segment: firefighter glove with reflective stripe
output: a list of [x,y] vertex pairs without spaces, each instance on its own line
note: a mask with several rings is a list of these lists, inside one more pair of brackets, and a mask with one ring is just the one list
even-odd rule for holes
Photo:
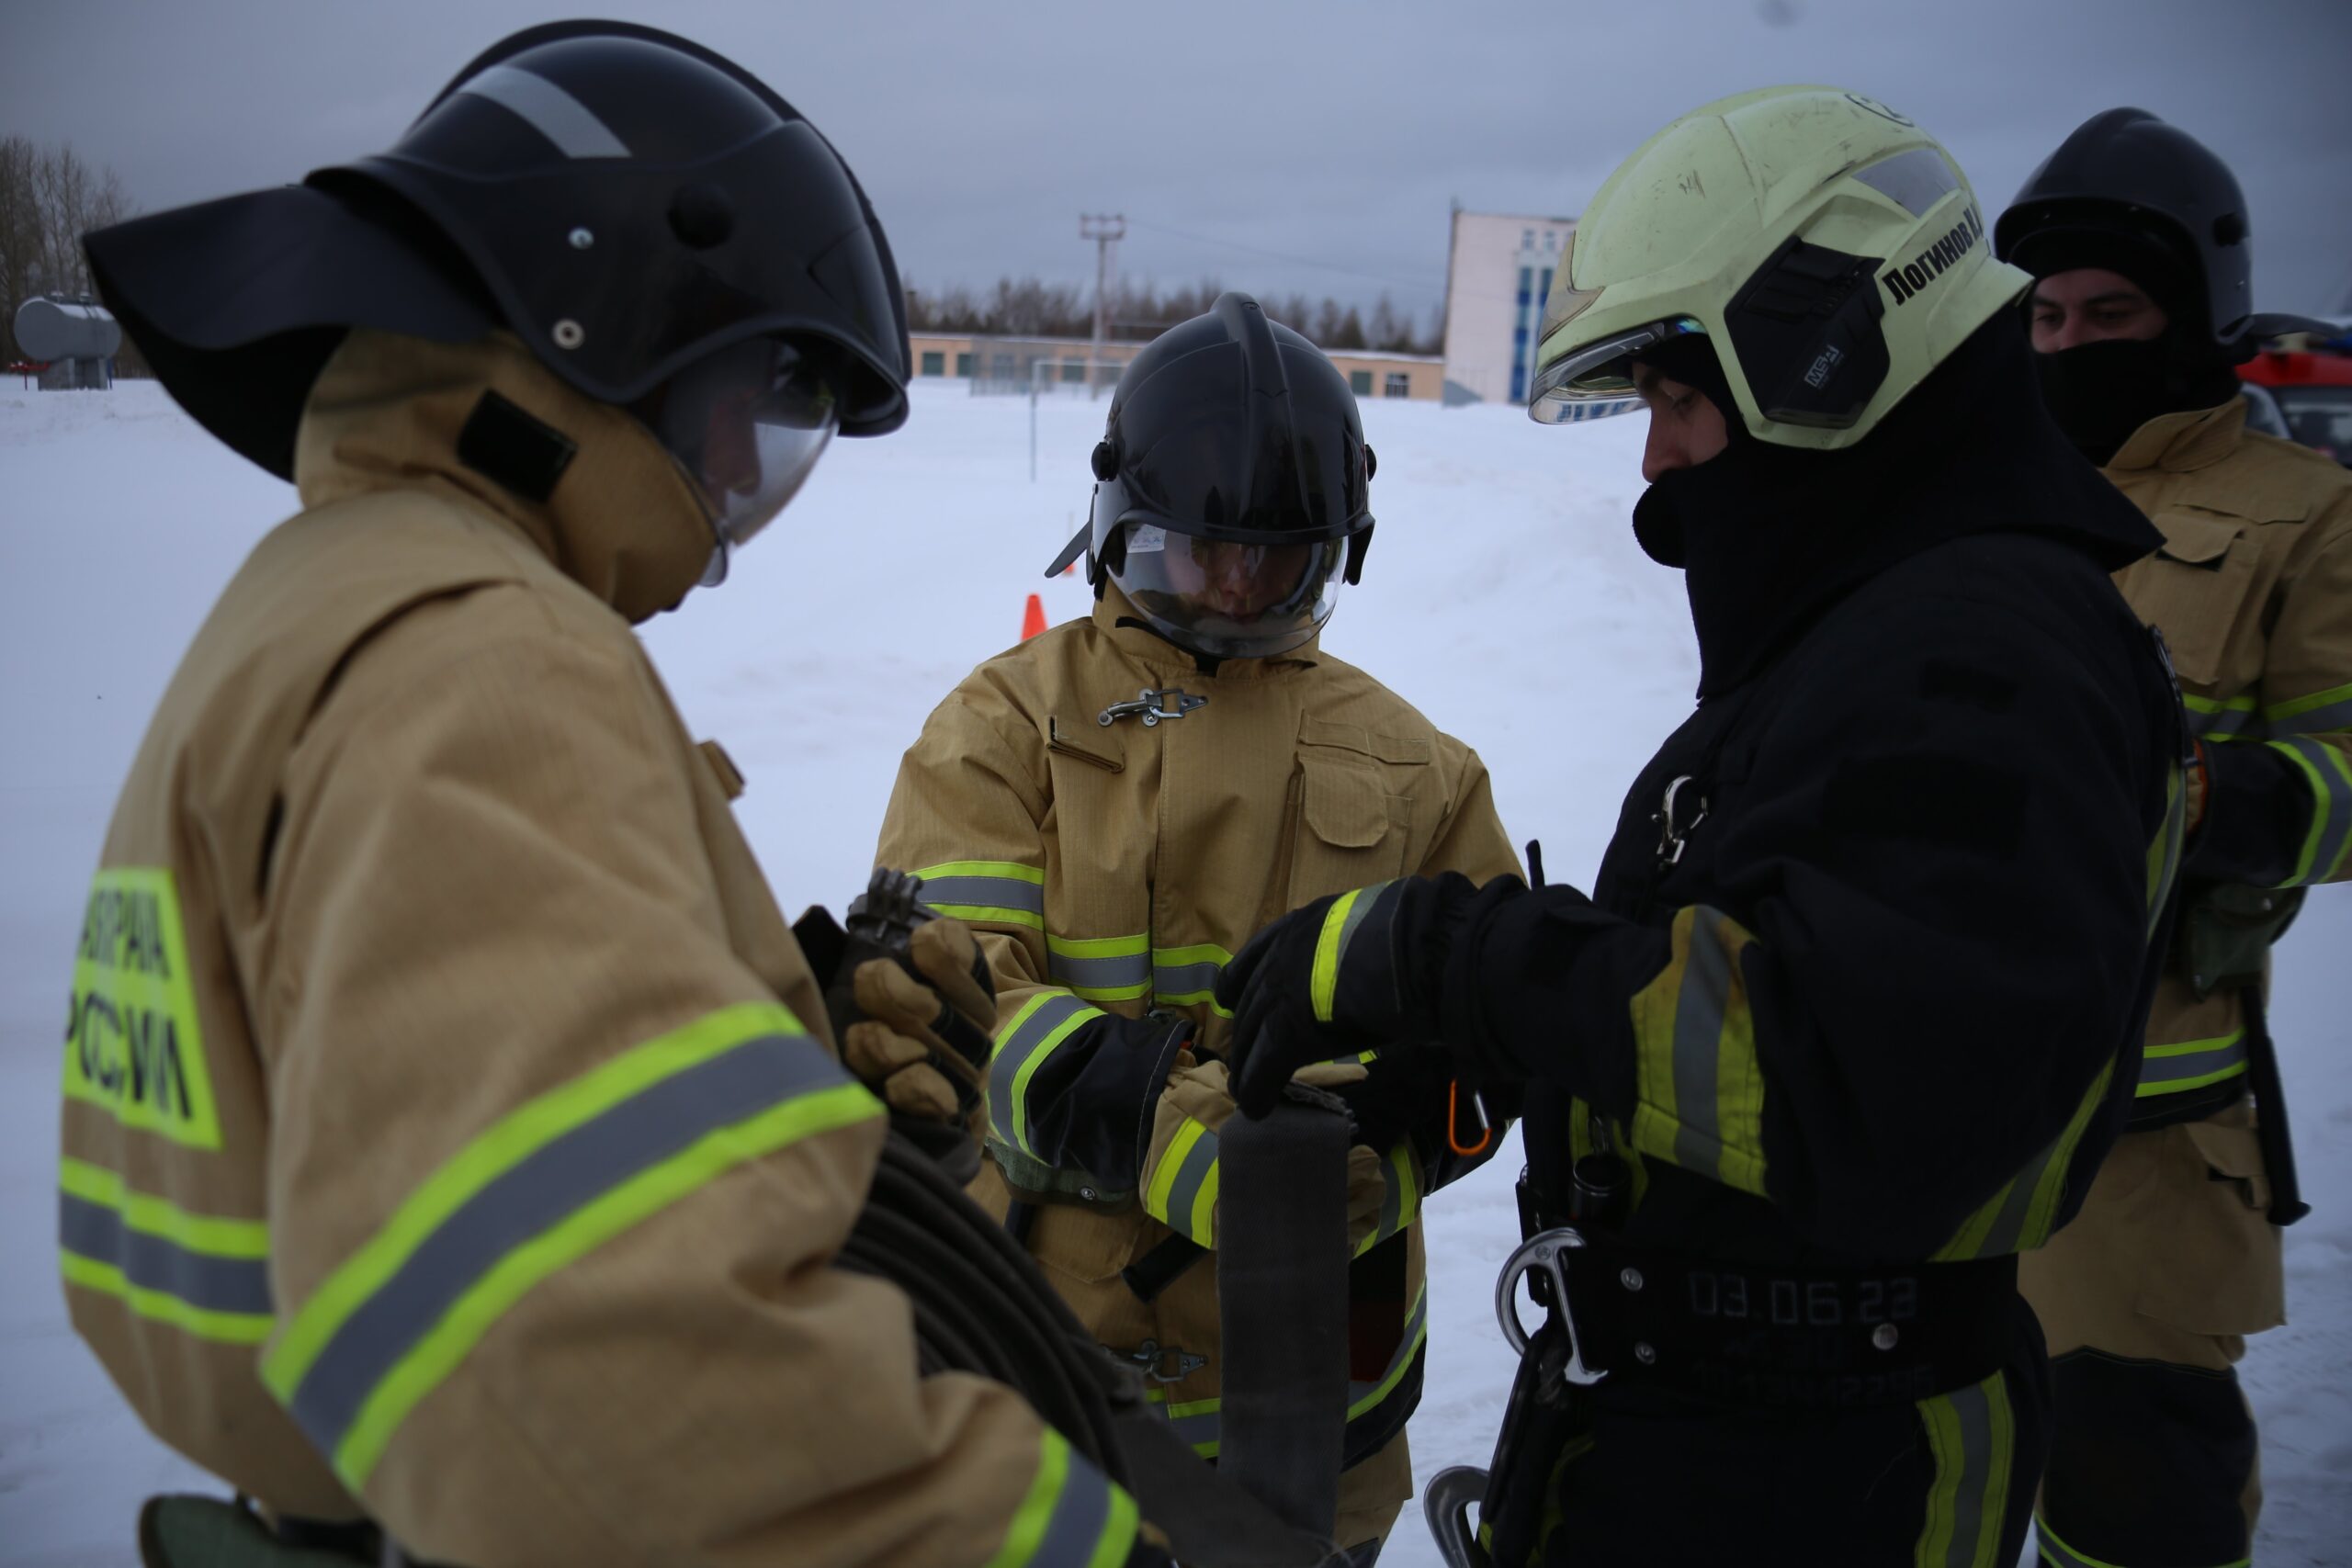
[[1312,1064],[1372,1049],[1394,1052],[1438,1043],[1437,1008],[1447,953],[1477,890],[1466,876],[1449,872],[1439,878],[1402,878],[1311,902],[1261,929],[1226,968],[1217,986],[1218,1002],[1235,1012],[1231,1053],[1236,1099],[1245,1114],[1265,1116],[1294,1073]]

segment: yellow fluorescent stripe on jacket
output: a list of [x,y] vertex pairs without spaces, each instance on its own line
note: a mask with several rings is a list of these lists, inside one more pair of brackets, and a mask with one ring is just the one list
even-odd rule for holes
[[161,1197],[130,1191],[119,1174],[68,1156],[61,1160],[59,1189],[60,1270],[66,1283],[114,1297],[138,1315],[205,1339],[242,1345],[260,1344],[275,1330],[276,1321],[268,1279],[269,1234],[263,1222],[190,1213]]
[[1131,1551],[1138,1527],[1138,1510],[1131,1496],[1071,1451],[1066,1439],[1048,1427],[1042,1431],[1040,1461],[1035,1476],[1000,1547],[988,1560],[987,1568],[1118,1568]]
[[967,860],[942,863],[921,868],[911,874],[922,882],[922,902],[940,914],[976,922],[1010,924],[1044,931],[1044,870],[1015,862]]
[[132,1192],[118,1173],[69,1156],[60,1161],[61,1191],[119,1212],[128,1229],[170,1240],[182,1247],[218,1257],[257,1259],[268,1257],[268,1233],[266,1222],[200,1215],[181,1209],[162,1198]]
[[815,1043],[786,1008],[766,1001],[729,1007],[632,1049],[518,1108],[482,1133],[413,1192],[379,1232],[323,1282],[262,1359],[263,1380],[356,1493],[409,1411],[448,1375],[512,1304],[542,1279],[732,1168],[818,1134],[880,1115],[880,1106]]
[[2075,1151],[2092,1117],[2105,1099],[2116,1070],[2112,1058],[2100,1070],[2084,1094],[2067,1125],[2015,1176],[1962,1223],[1951,1240],[1932,1256],[1931,1261],[1945,1262],[1998,1256],[2039,1247],[2049,1239]]
[[1215,1247],[1215,1214],[1220,1184],[1217,1135],[1204,1123],[1186,1117],[1154,1169],[1145,1192],[1145,1212],[1203,1247]]
[[1981,1382],[1917,1402],[1917,1407],[1936,1466],[1921,1534],[1915,1547],[1914,1568],[2008,1568],[1996,1560],[2007,1508],[2015,1436],[2014,1415],[2001,1373],[1996,1372]]
[[[1149,1176],[1143,1198],[1146,1213],[1197,1245],[1213,1249],[1216,1246],[1216,1208],[1221,1190],[1218,1134],[1202,1122],[1185,1116]],[[1408,1141],[1392,1147],[1381,1160],[1382,1189],[1379,1209],[1372,1227],[1351,1251],[1359,1258],[1418,1221],[1421,1182],[1411,1145]]]
[[989,1067],[987,1098],[991,1132],[1031,1157],[1040,1157],[1031,1140],[1027,1107],[1028,1088],[1039,1069],[1067,1038],[1093,1019],[1104,1016],[1102,1010],[1087,1005],[1068,990],[1047,989],[1037,991],[999,1028]]
[[1153,988],[1153,964],[1148,934],[1073,940],[1048,933],[1046,939],[1048,977],[1080,997],[1092,1001],[1135,1000],[1150,995]]
[[2352,729],[2352,682],[2319,691],[2263,708],[2263,719],[2271,735],[2318,734]]
[[2291,887],[2332,880],[2343,870],[2348,855],[2352,855],[2352,767],[2342,750],[2316,738],[2300,737],[2268,742],[2271,749],[2286,757],[2307,783],[2312,796],[2312,817],[2293,870],[2278,886]]
[[1392,1147],[1383,1158],[1383,1190],[1381,1209],[1374,1229],[1355,1247],[1353,1255],[1361,1258],[1385,1240],[1417,1222],[1420,1186],[1412,1147],[1408,1141]]
[[1630,1000],[1636,1063],[1637,1103],[1630,1132],[1634,1148],[1741,1190],[1766,1197],[1766,1161],[1762,1143],[1763,1084],[1739,957],[1754,938],[1725,915],[1703,906],[1679,910],[1671,926],[1671,957],[1666,969]]

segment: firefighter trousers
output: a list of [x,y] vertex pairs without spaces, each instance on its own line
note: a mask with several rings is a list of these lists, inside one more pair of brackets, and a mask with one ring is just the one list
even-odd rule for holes
[[1978,1383],[1912,1404],[1823,1413],[1722,1404],[1651,1390],[1595,1391],[1590,1429],[1567,1444],[1554,1474],[1559,1519],[1544,1535],[1544,1568],[1597,1568],[1601,1565],[1842,1564],[1856,1568],[2010,1568],[2022,1550],[2047,1440],[2050,1387],[2039,1332],[2020,1302],[2015,1348],[2003,1370]]
[[2042,1562],[2062,1568],[2222,1568],[2248,1560],[2260,1498],[2256,1430],[2234,1370],[2249,1336],[2284,1321],[2280,1233],[2272,1225],[2251,1108],[2243,1100],[2207,1120],[2124,1134],[2108,1156],[2078,1216],[2045,1247],[2020,1259],[2020,1288],[2041,1319],[2052,1357],[2056,1424],[2036,1523]]

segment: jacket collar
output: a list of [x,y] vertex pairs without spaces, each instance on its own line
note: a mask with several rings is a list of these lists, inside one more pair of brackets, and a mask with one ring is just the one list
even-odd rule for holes
[[1166,639],[1144,622],[1115,583],[1106,583],[1091,615],[1094,629],[1130,660],[1149,671],[1154,677],[1181,676],[1196,682],[1205,680],[1238,682],[1269,679],[1315,666],[1319,660],[1319,631],[1300,647],[1279,656],[1257,659],[1232,659],[1214,661],[1214,670],[1204,670],[1202,659]]
[[2224,402],[2210,408],[2172,412],[2150,420],[2132,434],[2105,467],[2109,471],[2149,469],[2180,473],[2208,467],[2230,456],[2243,444],[2246,410],[2245,399],[2233,396]]
[[[624,410],[591,400],[565,384],[505,333],[457,346],[367,330],[354,330],[330,359],[309,396],[297,440],[294,479],[306,507],[374,491],[419,488],[457,493],[525,536],[560,569],[633,623],[673,605],[698,582],[714,546],[712,527],[685,475],[648,429]],[[462,462],[457,454],[460,433],[485,394],[492,390],[572,441],[577,448],[545,502],[528,501]]]

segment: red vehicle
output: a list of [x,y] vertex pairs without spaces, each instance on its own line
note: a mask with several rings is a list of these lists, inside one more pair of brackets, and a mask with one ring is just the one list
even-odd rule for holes
[[2352,468],[2352,356],[2330,352],[2266,350],[2237,368],[2242,379],[2267,388],[2277,404],[2290,438]]

